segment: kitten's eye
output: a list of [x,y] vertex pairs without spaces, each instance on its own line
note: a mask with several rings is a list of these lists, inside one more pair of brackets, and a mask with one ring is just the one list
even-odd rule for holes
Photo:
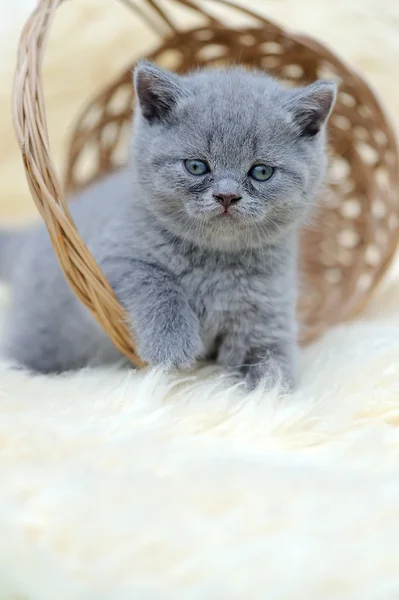
[[210,170],[209,166],[205,161],[197,160],[185,160],[184,163],[186,169],[191,175],[200,176],[205,174],[209,172]]
[[267,165],[259,164],[253,166],[249,172],[249,176],[258,181],[263,182],[269,180],[272,176],[274,172],[274,168]]

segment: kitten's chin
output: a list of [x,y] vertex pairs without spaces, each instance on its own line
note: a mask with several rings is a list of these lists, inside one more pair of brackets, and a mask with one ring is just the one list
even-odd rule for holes
[[201,222],[197,228],[187,229],[187,234],[192,236],[190,241],[198,246],[209,248],[220,251],[233,252],[237,252],[263,247],[276,242],[282,234],[281,228],[265,228],[262,223],[257,223],[251,222],[239,215],[233,213],[223,214],[223,213]]
[[[164,231],[168,233],[174,241],[180,239],[189,244],[207,250],[211,249],[224,252],[238,252],[263,247],[274,243],[291,229],[290,227],[282,228],[271,223],[266,224],[262,221],[256,221],[233,212],[226,214],[221,213],[209,215],[191,215],[181,221],[176,219],[173,213],[153,212],[153,216]],[[186,247],[183,243],[182,247]]]

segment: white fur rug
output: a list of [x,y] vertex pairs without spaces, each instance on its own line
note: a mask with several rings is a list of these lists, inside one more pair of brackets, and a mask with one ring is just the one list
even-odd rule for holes
[[[222,374],[208,367],[185,379],[156,372],[138,373],[115,369],[87,371],[60,377],[34,377],[0,363],[0,600],[222,600],[397,600],[399,596],[399,281],[394,273],[357,323],[343,325],[303,352],[301,385],[293,397],[259,391],[248,395],[227,387]],[[145,35],[136,28],[134,36],[123,9],[106,0],[82,0],[65,4],[63,19],[57,23],[46,69],[50,129],[56,158],[61,158],[66,128],[83,95],[102,84],[142,43]],[[398,116],[397,60],[399,55],[399,4],[389,0],[322,1],[322,0],[251,1],[291,27],[319,34],[369,74],[387,100],[392,111]],[[1,66],[0,210],[6,219],[33,212],[21,171],[20,158],[11,137],[8,109],[12,59]],[[3,35],[1,41],[3,57],[9,55],[17,37]],[[12,4],[19,20],[30,0]]]
[[[205,369],[184,380],[154,372],[144,374],[115,369],[87,371],[62,377],[34,377],[0,365],[0,598],[5,600],[120,599],[206,599],[393,600],[399,596],[399,281],[382,295],[367,322],[342,326],[303,353],[302,380],[298,392],[292,398],[258,392],[247,395],[225,387],[220,373]],[[397,313],[389,305],[396,298]]]

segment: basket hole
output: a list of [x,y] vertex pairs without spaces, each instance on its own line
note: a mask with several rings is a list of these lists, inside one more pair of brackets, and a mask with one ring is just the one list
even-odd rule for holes
[[112,96],[110,100],[107,105],[107,112],[112,115],[118,115],[126,111],[127,108],[133,105],[133,91],[132,86],[123,85],[118,87]]
[[169,49],[162,52],[157,58],[157,63],[161,66],[168,69],[173,70],[177,70],[180,65],[182,61],[181,53],[175,49]]
[[229,56],[225,56],[227,57],[221,58],[223,57],[212,60],[212,67],[215,68],[219,68],[229,66],[233,66],[233,67],[237,65],[237,63],[234,58],[235,57]]
[[373,276],[372,273],[362,273],[358,278],[356,284],[357,288],[360,290],[364,291],[368,289],[369,289],[372,284],[373,280]]
[[371,245],[368,245],[365,251],[365,259],[368,265],[372,266],[376,266],[380,264],[382,256],[382,253],[378,245],[374,244],[369,244]]
[[340,211],[343,217],[349,219],[355,219],[360,215],[361,211],[361,204],[359,200],[351,198],[345,201],[340,208]]
[[387,212],[386,207],[383,201],[378,199],[372,203],[372,208],[371,206],[373,216],[378,219],[381,219],[385,217]]
[[298,82],[292,79],[284,79],[286,80],[281,80],[280,82],[284,87],[289,89],[293,89],[298,87]]
[[202,29],[196,32],[195,33],[195,37],[199,40],[204,41],[208,41],[214,38],[214,34],[213,30],[207,29]]
[[94,142],[90,142],[84,146],[84,149],[80,152],[74,165],[74,178],[78,183],[84,184],[92,179],[97,174],[98,166],[98,145]]
[[351,123],[349,119],[347,117],[339,115],[332,115],[331,120],[332,124],[334,125],[340,129],[345,130],[349,130],[351,127]]
[[360,239],[359,234],[355,230],[351,229],[345,229],[339,233],[337,237],[340,245],[341,246],[346,249],[352,249],[356,247],[359,243]]
[[205,46],[198,51],[197,56],[200,60],[205,61],[211,61],[226,55],[227,50],[225,46],[220,44],[210,44]]
[[110,121],[102,128],[101,133],[101,143],[108,148],[113,147],[116,143],[119,131],[118,123],[114,121]]
[[384,146],[387,144],[388,138],[386,134],[383,130],[379,129],[375,129],[373,132],[373,135],[376,142],[380,145]]
[[376,150],[370,145],[364,142],[356,143],[356,150],[365,164],[370,165],[374,165],[377,163],[379,156]]
[[[335,240],[331,236],[327,236],[320,241],[320,249],[323,256],[323,263],[329,265],[333,264],[331,261],[331,257],[333,260],[336,251],[336,247]],[[324,260],[326,257],[327,261]]]
[[343,278],[341,269],[337,268],[330,268],[325,270],[325,277],[329,283],[333,284],[337,284],[341,282]]
[[323,63],[318,67],[317,72],[318,76],[320,79],[331,80],[335,80],[339,79],[333,67],[327,63]]
[[390,179],[388,170],[384,167],[383,166],[379,166],[376,170],[375,175],[376,181],[378,185],[378,186],[384,190],[389,189],[390,185]]
[[261,62],[262,65],[265,69],[270,70],[275,69],[280,66],[280,60],[278,57],[274,56],[263,56]]
[[303,67],[297,64],[290,64],[285,66],[284,67],[282,71],[283,71],[284,76],[288,77],[292,79],[297,79],[301,78],[304,74],[304,70]]
[[369,119],[373,117],[372,112],[369,107],[364,105],[360,105],[357,109],[359,114],[366,119]]
[[348,267],[352,266],[354,259],[353,252],[347,249],[343,249],[341,248],[338,253],[338,259],[340,264],[346,267]]
[[89,106],[87,113],[83,117],[83,119],[81,123],[81,127],[85,129],[90,130],[96,128],[99,122],[103,117],[103,108],[96,105]]
[[354,97],[350,94],[346,92],[339,92],[338,97],[342,104],[349,107],[353,107],[356,105],[356,101]]
[[325,191],[324,200],[324,208],[332,212],[329,216],[329,225],[332,225],[334,219],[334,226],[338,224],[337,221],[338,221],[337,217],[336,212],[342,204],[342,200],[341,195],[337,194],[334,190],[332,185],[326,187]]
[[344,194],[348,194],[352,192],[356,189],[356,183],[353,179],[349,178],[348,178],[340,184],[340,188]]
[[247,33],[240,36],[240,41],[243,45],[248,46],[253,46],[255,45],[257,41],[256,37],[253,34]]
[[264,42],[261,46],[261,50],[266,54],[281,54],[283,50],[281,45],[279,43],[272,41],[267,41],[269,42]]
[[336,157],[330,164],[328,176],[328,179],[331,184],[337,184],[344,180],[348,176],[350,172],[350,167],[348,162],[344,159],[340,157]]
[[354,126],[353,131],[354,135],[358,140],[365,141],[369,139],[369,132],[365,127],[359,126]]

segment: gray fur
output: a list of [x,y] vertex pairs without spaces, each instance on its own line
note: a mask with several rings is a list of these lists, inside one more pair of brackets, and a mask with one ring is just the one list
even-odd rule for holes
[[[130,319],[130,325],[142,358],[153,365],[189,368],[199,357],[215,357],[219,363],[243,373],[251,386],[267,376],[272,383],[280,376],[288,386],[296,380],[296,233],[313,206],[325,172],[325,124],[335,99],[335,84],[321,81],[301,90],[286,90],[275,80],[260,73],[234,69],[201,71],[182,77],[168,73],[146,62],[136,68],[135,83],[140,106],[136,111],[130,166],[89,187],[70,205],[80,233],[104,271]],[[43,225],[29,230],[15,255],[12,272],[7,261],[14,297],[7,321],[5,351],[10,357],[39,372],[57,372],[117,360],[121,357],[89,313],[72,294],[59,268]],[[263,182],[252,181],[247,174],[255,162],[277,167],[271,180]],[[183,159],[207,160],[212,172],[199,178],[187,173]],[[238,194],[242,199],[231,207],[227,216],[214,194]],[[0,251],[9,258],[9,252],[0,243]]]
[[4,230],[0,232],[0,280],[9,280],[11,277],[15,262],[15,258],[20,252],[22,244],[24,244],[26,239],[25,231],[22,229],[18,231]]

